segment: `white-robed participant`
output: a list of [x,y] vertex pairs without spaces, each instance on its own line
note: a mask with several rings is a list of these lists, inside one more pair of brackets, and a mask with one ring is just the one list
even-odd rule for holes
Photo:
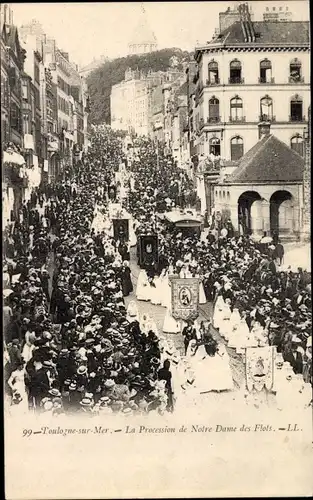
[[130,247],[133,247],[137,245],[137,243],[136,228],[138,225],[134,219],[130,219],[129,222],[129,241]]
[[138,278],[136,290],[136,296],[137,300],[148,301],[150,300],[150,285],[146,271],[143,269],[141,269]]
[[234,308],[231,314],[229,322],[229,328],[228,332],[224,327],[224,337],[228,342],[228,347],[236,347],[236,344],[232,346],[234,338],[238,338],[238,328],[241,321],[240,313],[239,312],[238,308]]
[[197,393],[205,393],[214,391],[218,392],[232,390],[234,387],[232,375],[229,363],[229,357],[225,347],[222,343],[218,344],[217,351],[213,356],[208,354],[204,345],[197,345],[196,341],[192,339],[187,351],[187,357],[194,373],[195,379],[194,386]]
[[162,300],[162,292],[163,292],[162,288],[162,284],[161,277],[155,276],[152,282],[151,283],[151,292],[150,299],[152,304],[156,305],[160,305]]
[[8,384],[12,390],[12,412],[19,415],[28,413],[28,396],[26,391],[25,382],[25,371],[24,364],[22,361],[12,373],[8,381]]
[[222,295],[219,295],[215,303],[213,315],[213,320],[212,322],[214,327],[218,330],[220,330],[220,326],[221,327],[224,314],[224,309],[225,303]]
[[168,270],[164,270],[164,273],[163,278],[161,274],[161,290],[162,288],[161,305],[163,307],[167,307],[170,302],[171,304],[171,292],[170,277],[173,273],[173,268],[170,266]]
[[135,321],[138,321],[139,323],[139,313],[137,305],[135,301],[130,301],[128,306],[127,309],[127,313],[126,318],[129,323],[131,323]]

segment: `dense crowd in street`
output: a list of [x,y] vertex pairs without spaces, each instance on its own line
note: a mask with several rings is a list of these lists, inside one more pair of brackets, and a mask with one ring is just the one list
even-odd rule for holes
[[[36,189],[20,211],[20,218],[9,227],[4,237],[4,289],[5,373],[6,390],[12,401],[11,411],[21,413],[31,410],[57,415],[64,413],[106,414],[165,413],[179,406],[178,392],[192,394],[193,401],[203,392],[233,390],[228,351],[223,344],[244,356],[245,347],[277,346],[277,368],[284,376],[279,390],[283,392],[291,380],[298,393],[307,393],[312,381],[311,307],[310,275],[300,268],[298,272],[280,271],[277,260],[279,244],[257,243],[247,236],[236,237],[230,221],[217,231],[214,223],[198,237],[184,234],[178,229],[170,230],[158,215],[174,209],[192,210],[197,201],[192,179],[172,161],[156,153],[153,143],[147,139],[140,141],[133,162],[128,160],[119,136],[106,127],[98,127],[93,130],[90,148],[79,167],[69,173],[65,181],[52,185],[43,185]],[[200,303],[214,302],[213,320],[205,322],[189,322],[183,326],[185,353],[181,353],[157,328],[153,317],[140,317],[135,299],[126,308],[124,298],[134,291],[137,299],[166,307],[163,332],[180,334],[181,327],[171,315],[170,276],[200,277]],[[136,286],[132,282],[130,266],[130,246],[135,246],[140,234],[158,235],[158,263],[140,272]],[[130,241],[115,240],[109,207],[120,201],[130,215]],[[115,181],[122,162],[126,171],[127,184]],[[216,342],[214,331],[218,331],[224,342]]]

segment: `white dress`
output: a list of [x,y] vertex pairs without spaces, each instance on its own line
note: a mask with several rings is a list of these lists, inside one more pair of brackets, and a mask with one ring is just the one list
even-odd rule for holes
[[171,306],[167,307],[167,308],[163,324],[163,332],[167,333],[171,333],[175,334],[180,333],[180,325],[178,321],[172,316],[171,311]]
[[163,307],[167,307],[169,303],[170,305],[171,303],[171,287],[169,281],[169,276],[167,272],[162,276],[161,277],[161,306]]
[[212,321],[214,328],[219,329],[222,324],[223,316],[223,311],[225,304],[224,300],[221,294],[217,298],[214,308],[213,317],[213,321]]
[[130,220],[129,225],[130,228],[129,233],[129,238],[130,246],[133,247],[137,245],[137,238],[135,233],[134,224],[132,220]]
[[[206,298],[204,290],[203,282],[200,279],[199,286],[199,304],[201,305],[206,304],[207,301]],[[199,275],[196,275],[197,278],[199,278]]]
[[135,321],[139,321],[139,313],[138,308],[135,302],[136,301],[131,301],[128,306],[127,309],[127,313],[126,318],[129,323],[131,323]]
[[219,332],[222,337],[225,337],[225,333],[226,335],[229,333],[231,326],[230,322],[231,312],[230,306],[227,303],[223,305],[222,314],[220,322]]
[[28,413],[28,398],[25,385],[24,377],[25,373],[24,369],[20,370],[15,370],[11,375],[8,383],[12,389],[13,393],[19,393],[22,399],[18,405],[12,405],[12,410],[19,414],[24,414]]
[[162,296],[162,282],[160,277],[155,277],[153,281],[154,286],[151,286],[151,296],[150,294],[151,303],[155,305],[159,305],[161,304]]
[[137,283],[136,292],[136,296],[137,300],[148,301],[150,300],[150,284],[145,270],[141,270],[139,274]]

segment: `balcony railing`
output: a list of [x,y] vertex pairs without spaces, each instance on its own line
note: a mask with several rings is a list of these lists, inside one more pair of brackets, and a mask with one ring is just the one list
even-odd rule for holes
[[305,121],[305,116],[301,116],[293,115],[291,116],[289,116],[289,121],[292,122],[305,122],[306,120]]
[[260,77],[259,76],[258,82],[261,84],[274,84],[275,82],[275,78],[271,77],[272,78]]
[[299,75],[300,76],[289,76],[289,83],[294,84],[304,83],[304,77]]
[[244,122],[246,121],[246,117],[244,116],[229,116],[229,122]]
[[212,86],[219,85],[220,83],[220,78],[216,78],[215,81],[212,81],[208,79],[206,81],[206,85],[208,86]]
[[215,123],[220,123],[221,121],[221,117],[219,116],[211,116],[213,117],[209,117],[207,118],[207,122],[208,124]]
[[274,116],[264,115],[266,114],[262,114],[260,115],[259,116],[259,121],[261,122],[265,121],[266,122],[276,122],[276,117]]
[[230,77],[228,80],[229,84],[243,84],[244,82],[244,78],[238,77]]

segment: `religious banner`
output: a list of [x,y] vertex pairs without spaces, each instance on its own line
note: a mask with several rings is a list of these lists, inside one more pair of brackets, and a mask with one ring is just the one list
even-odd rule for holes
[[172,316],[176,319],[180,319],[185,321],[189,319],[196,319],[199,314],[198,310],[199,306],[199,278],[174,278],[170,278],[171,283],[172,301]]
[[129,240],[129,219],[113,219],[113,224],[114,238],[115,240],[119,240],[124,242]]
[[156,267],[158,263],[158,239],[157,235],[139,235],[139,266],[143,268],[149,268]]
[[274,363],[275,351],[273,346],[263,346],[265,347],[246,348],[246,384],[247,388],[250,392],[254,389],[261,392],[265,387],[268,391],[272,390],[274,382]]

